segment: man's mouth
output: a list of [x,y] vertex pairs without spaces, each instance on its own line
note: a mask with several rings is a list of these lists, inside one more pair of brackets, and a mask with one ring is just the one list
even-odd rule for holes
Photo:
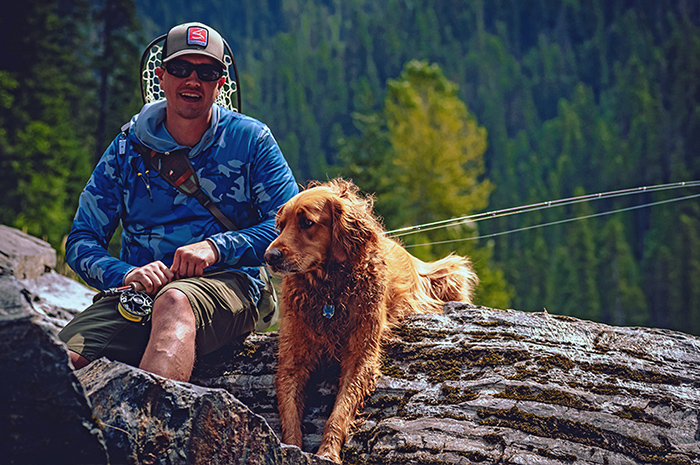
[[179,94],[182,99],[186,101],[193,102],[200,100],[202,98],[200,94],[192,92],[184,91]]

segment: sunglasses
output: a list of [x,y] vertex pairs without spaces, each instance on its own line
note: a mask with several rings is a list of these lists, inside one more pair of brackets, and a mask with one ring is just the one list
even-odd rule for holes
[[213,64],[205,63],[196,65],[184,60],[173,60],[165,63],[165,68],[169,74],[179,78],[185,78],[191,75],[192,71],[196,71],[197,75],[201,81],[205,81],[209,82],[216,81],[223,76],[223,71],[221,67]]

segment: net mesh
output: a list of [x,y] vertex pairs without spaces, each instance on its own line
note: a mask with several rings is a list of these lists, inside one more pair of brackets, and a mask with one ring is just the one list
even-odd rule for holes
[[[150,47],[147,58],[145,59],[142,71],[142,78],[144,89],[144,93],[145,103],[151,103],[165,98],[164,92],[160,86],[155,70],[160,67],[161,61],[162,44],[155,44]],[[236,81],[230,78],[229,73],[230,66],[232,63],[232,58],[227,54],[223,57],[226,64],[224,72],[226,80],[215,102],[221,106],[236,111],[240,111],[237,107],[237,85]]]

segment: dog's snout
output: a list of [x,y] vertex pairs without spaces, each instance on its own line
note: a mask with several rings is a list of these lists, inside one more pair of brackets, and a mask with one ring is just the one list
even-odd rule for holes
[[267,264],[274,266],[278,265],[282,262],[283,256],[281,250],[277,248],[270,248],[264,253],[264,258]]

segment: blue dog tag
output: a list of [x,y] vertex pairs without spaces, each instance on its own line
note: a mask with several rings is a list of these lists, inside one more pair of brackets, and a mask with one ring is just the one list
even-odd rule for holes
[[335,307],[332,305],[324,305],[323,310],[323,316],[329,319],[333,317],[334,315]]

